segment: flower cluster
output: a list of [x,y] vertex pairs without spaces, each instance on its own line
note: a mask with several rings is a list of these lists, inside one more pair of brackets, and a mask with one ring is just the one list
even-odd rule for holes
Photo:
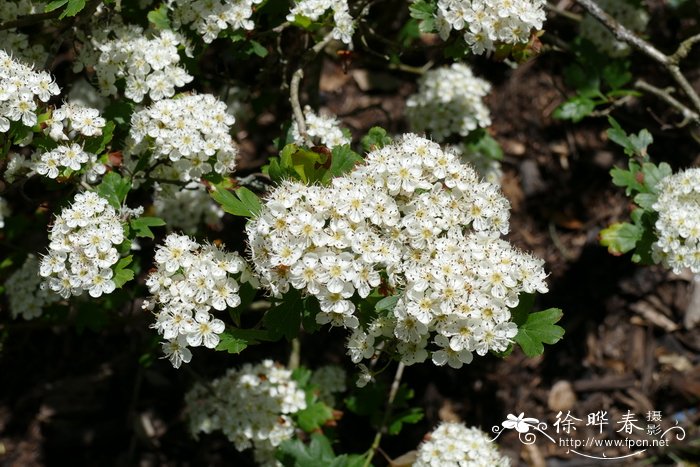
[[53,111],[50,119],[46,121],[46,127],[45,131],[52,140],[61,143],[52,149],[47,151],[39,150],[32,155],[32,160],[29,166],[39,174],[55,179],[66,169],[77,171],[85,167],[88,167],[87,176],[88,181],[94,181],[101,175],[105,173],[106,167],[97,161],[97,156],[84,150],[81,144],[69,141],[80,137],[84,138],[101,135],[105,122],[97,109],[85,107],[77,104],[69,103]]
[[42,278],[39,274],[39,260],[33,255],[29,255],[21,268],[14,272],[6,281],[5,286],[9,300],[9,306],[13,319],[20,315],[26,320],[29,320],[41,316],[43,307],[54,302],[58,301],[60,297],[47,288],[41,286],[42,282]]
[[218,0],[172,0],[167,4],[173,12],[173,27],[178,28],[182,25],[188,25],[200,35],[205,43],[210,43],[217,38],[220,32],[227,28],[234,30],[253,30],[254,22],[250,19],[253,13],[254,5],[259,4],[263,0],[239,0],[234,2]]
[[41,102],[47,102],[51,97],[60,93],[60,89],[49,74],[42,71],[36,72],[30,67],[22,64],[14,59],[4,51],[0,50],[0,134],[8,131],[10,127],[10,122],[16,122],[21,121],[23,125],[31,127],[37,124],[37,117],[36,112],[37,104],[34,98],[38,98]]
[[[27,63],[42,64],[46,62],[48,55],[46,49],[40,44],[29,44],[29,35],[19,32],[14,28],[6,30],[0,31],[0,48]],[[16,20],[22,16],[44,12],[45,3],[43,2],[28,0],[19,0],[17,1],[7,0],[0,3],[0,23],[4,23]]]
[[127,154],[136,155],[151,151],[153,159],[157,161],[170,161],[178,172],[180,180],[189,182],[213,171],[219,174],[229,174],[235,167],[235,160],[237,149],[229,133],[230,127],[235,121],[234,117],[226,112],[226,104],[209,94],[183,96],[177,99],[162,100],[132,115]]
[[277,465],[274,456],[274,450],[282,442],[292,438],[295,428],[291,415],[306,408],[306,400],[305,393],[291,377],[291,371],[274,363],[269,359],[255,365],[246,364],[239,370],[231,369],[222,377],[214,380],[208,385],[197,384],[186,394],[185,399],[188,408],[190,430],[194,436],[200,432],[209,433],[219,429],[234,443],[237,450],[241,451],[253,447],[256,461],[261,465]]
[[242,300],[238,294],[240,282],[248,282],[250,278],[244,261],[238,253],[225,251],[220,247],[208,244],[201,245],[184,235],[171,234],[166,237],[164,244],[157,247],[155,257],[156,269],[148,277],[146,284],[152,297],[144,302],[143,307],[152,310],[156,308],[156,322],[152,326],[168,341],[163,344],[163,349],[175,368],[191,360],[191,352],[186,346],[215,348],[220,340],[219,336],[225,329],[224,322],[210,314],[210,309],[221,310],[238,306]]
[[692,168],[667,177],[661,180],[657,186],[659,197],[652,207],[659,215],[655,228],[658,239],[652,246],[653,257],[656,262],[662,262],[679,274],[684,268],[689,268],[694,274],[700,274],[700,168]]
[[212,200],[203,185],[195,182],[191,182],[179,190],[173,185],[157,186],[154,196],[154,207],[156,216],[163,218],[169,229],[179,229],[184,232],[191,235],[195,234],[202,223],[218,228],[221,227],[221,222],[224,212],[219,205]]
[[48,253],[42,258],[39,271],[41,276],[45,278],[50,289],[65,298],[87,291],[92,298],[113,292],[115,288],[112,266],[120,259],[116,247],[124,241],[124,231],[119,217],[115,209],[103,198],[93,192],[77,193],[72,205],[64,209],[56,218],[50,232]]
[[448,67],[444,67],[428,71],[420,80],[418,92],[407,99],[406,114],[414,131],[429,133],[437,141],[443,141],[448,137],[455,134],[465,136],[477,128],[484,128],[491,124],[490,112],[481,99],[492,89],[490,83],[475,76],[469,67],[461,63],[456,63]]
[[297,144],[305,144],[311,147],[317,142],[329,148],[350,144],[351,140],[343,131],[340,126],[340,122],[336,117],[329,115],[321,115],[314,113],[308,105],[304,110],[304,116],[306,127],[307,139],[303,138],[299,133],[298,126],[295,121],[292,126],[292,137]]
[[413,466],[418,467],[506,467],[510,465],[510,459],[500,454],[496,444],[491,441],[487,434],[475,427],[468,427],[461,423],[443,422],[431,433],[427,436],[425,441],[419,446],[416,460]]
[[494,51],[499,44],[510,44],[527,43],[533,30],[541,30],[545,17],[544,9],[545,0],[438,0],[438,8],[436,22],[437,29],[442,39],[446,40],[452,30],[460,31],[465,30],[464,38],[474,54],[481,54]]
[[50,151],[44,152],[39,151],[33,155],[33,159],[31,166],[36,172],[49,178],[53,179],[57,178],[63,169],[69,169],[73,171],[78,171],[86,164],[90,169],[88,175],[88,179],[95,181],[97,176],[105,173],[106,167],[102,164],[98,163],[96,155],[85,151],[79,144],[73,143],[60,145]]
[[[348,352],[355,363],[373,356],[380,342],[389,340],[406,364],[425,361],[431,344],[433,363],[457,368],[471,361],[473,351],[482,356],[490,350],[504,351],[518,331],[511,319],[510,308],[516,306],[520,292],[547,292],[542,261],[517,250],[499,236],[508,232],[509,204],[493,184],[480,181],[473,169],[460,163],[457,154],[442,151],[436,143],[414,135],[404,135],[397,143],[369,153],[365,163],[346,176],[333,179],[331,186],[307,186],[293,181],[285,182],[270,194],[260,214],[247,225],[253,265],[264,285],[275,295],[282,295],[292,287],[319,299],[321,311],[315,318],[318,323],[350,328],[354,330],[348,342]],[[384,276],[383,290],[395,290],[395,307],[361,327],[352,297],[366,297],[382,283]]]
[[[582,37],[592,42],[596,48],[612,57],[622,57],[628,55],[630,51],[630,47],[625,43],[617,40],[609,30],[590,14],[586,14],[580,24],[580,33]],[[598,0],[598,5],[607,13],[628,29],[637,34],[643,34],[649,20],[649,16],[643,8],[634,6],[628,3],[624,0]]]
[[98,86],[104,96],[119,94],[116,83],[120,78],[125,80],[124,96],[136,102],[140,102],[147,96],[154,101],[174,96],[176,88],[191,82],[193,78],[183,67],[179,66],[180,58],[177,48],[184,44],[184,37],[170,30],[160,31],[150,38],[144,32],[140,26],[130,25],[118,25],[113,27],[114,38],[110,38],[110,28],[105,28],[103,33],[96,33],[92,40],[93,49],[86,44],[81,53],[77,67],[88,65],[93,66],[97,75]]
[[349,12],[348,0],[297,0],[287,17],[287,21],[294,21],[296,16],[301,16],[316,21],[330,9],[333,13],[333,19],[334,27],[332,31],[332,35],[334,39],[339,40],[347,44],[351,43],[355,28],[353,19]]

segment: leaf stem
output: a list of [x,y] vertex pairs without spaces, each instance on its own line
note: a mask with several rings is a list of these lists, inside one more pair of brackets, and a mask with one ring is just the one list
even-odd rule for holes
[[382,420],[382,424],[380,428],[377,432],[368,453],[365,461],[362,467],[369,467],[373,458],[379,447],[383,434],[387,432],[387,427],[392,411],[394,401],[398,391],[405,366],[404,362],[399,362],[390,390],[384,415]]

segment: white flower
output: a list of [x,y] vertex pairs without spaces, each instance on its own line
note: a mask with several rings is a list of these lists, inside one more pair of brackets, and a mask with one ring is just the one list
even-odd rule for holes
[[251,280],[244,261],[237,253],[226,252],[222,248],[206,244],[202,246],[185,235],[169,234],[165,239],[164,244],[157,247],[155,255],[156,269],[148,275],[146,284],[152,296],[144,303],[144,308],[152,310],[155,308],[156,322],[151,326],[168,341],[178,341],[180,346],[185,346],[215,348],[221,340],[219,336],[225,329],[225,323],[211,314],[211,309],[220,310],[238,306],[241,301],[239,294],[239,282]]
[[449,422],[443,422],[432,432],[427,436],[425,441],[418,448],[417,458],[413,466],[418,467],[458,467],[462,466],[477,467],[506,467],[510,465],[509,458],[500,454],[497,445],[482,431],[474,427],[468,427],[461,423]]
[[[261,283],[278,297],[291,287],[317,299],[321,310],[315,322],[353,329],[347,345],[351,360],[356,363],[374,356],[376,347],[387,344],[396,350],[405,364],[425,361],[430,355],[435,364],[457,367],[470,362],[473,354],[505,350],[517,332],[517,326],[510,321],[510,308],[517,306],[519,294],[525,291],[547,291],[542,261],[517,250],[499,237],[508,232],[509,204],[495,185],[483,181],[453,153],[444,151],[434,142],[412,135],[404,135],[397,143],[368,153],[365,163],[346,175],[332,180],[330,186],[310,186],[287,180],[270,193],[260,213],[247,224],[252,263]],[[365,297],[382,285],[382,277],[397,297],[394,307],[362,326],[353,299]]]
[[651,247],[654,260],[662,263],[679,273],[685,268],[689,268],[694,274],[700,274],[700,211],[699,207],[700,199],[700,168],[692,168],[664,178],[658,183],[657,188],[659,194],[657,200],[651,208],[658,213],[658,219],[655,224],[655,233],[658,238]]
[[198,383],[185,396],[189,417],[189,430],[194,435],[200,432],[209,433],[218,429],[241,451],[252,447],[257,462],[266,465],[275,465],[274,454],[275,448],[284,441],[293,438],[295,431],[294,422],[290,416],[307,407],[305,394],[293,379],[291,371],[274,363],[269,359],[255,365],[246,364],[238,370],[232,369],[220,378],[215,379],[206,385]]
[[482,100],[491,89],[491,84],[482,79],[475,77],[469,67],[461,63],[455,63],[450,66],[430,70],[421,77],[417,93],[409,97],[406,106],[406,113],[413,130],[427,133],[438,142],[443,141],[453,135],[467,136],[471,132],[479,128],[488,127],[491,123],[490,113]]

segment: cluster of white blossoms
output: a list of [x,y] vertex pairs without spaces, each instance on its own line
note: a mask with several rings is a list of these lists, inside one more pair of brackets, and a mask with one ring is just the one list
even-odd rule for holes
[[[0,31],[0,48],[13,56],[18,58],[25,62],[42,65],[47,61],[48,54],[45,48],[39,44],[30,44],[28,35],[17,31],[15,27],[10,29]],[[45,2],[29,0],[20,0],[16,1],[6,0],[0,3],[0,23],[4,23],[16,20],[21,16],[44,12]]]
[[304,144],[310,146],[319,143],[329,148],[350,144],[351,140],[343,131],[340,126],[340,121],[334,116],[317,114],[307,105],[304,110],[304,116],[306,127],[307,138],[303,138],[300,134],[295,120],[292,125],[292,137],[297,144]]
[[242,300],[238,294],[240,283],[252,280],[245,262],[237,252],[227,252],[221,247],[208,244],[201,245],[187,236],[172,233],[166,237],[163,245],[158,246],[155,256],[155,269],[148,277],[146,284],[152,296],[142,304],[144,309],[155,310],[156,322],[151,326],[168,341],[163,344],[163,350],[175,368],[190,361],[192,356],[187,346],[215,348],[221,340],[219,336],[225,329],[224,322],[210,314],[212,308],[219,311],[238,306]]
[[260,4],[263,0],[241,0],[233,1],[211,0],[170,0],[165,2],[172,11],[173,21],[173,27],[178,28],[182,25],[189,25],[190,29],[195,30],[202,38],[205,43],[210,43],[217,38],[221,31],[228,28],[235,30],[244,30],[251,31],[254,27],[254,22],[250,19],[254,11],[254,5]]
[[426,440],[419,446],[414,467],[510,467],[510,459],[499,452],[496,444],[492,442],[488,435],[478,428],[468,427],[461,423],[442,422],[433,432],[426,436]]
[[226,112],[226,104],[209,94],[200,94],[159,101],[148,107],[132,114],[127,153],[129,155],[138,155],[150,151],[154,160],[171,162],[173,167],[178,171],[180,180],[189,182],[213,171],[219,174],[226,175],[234,170],[237,148],[230,134],[230,127],[235,121],[234,117]]
[[116,247],[124,241],[124,232],[120,218],[115,209],[103,198],[93,192],[77,193],[71,206],[62,210],[61,214],[57,216],[50,230],[48,253],[42,258],[39,270],[40,275],[45,278],[50,289],[65,298],[79,295],[88,290],[90,296],[96,298],[115,291],[112,266],[118,262],[120,256]]
[[528,43],[532,30],[540,30],[546,17],[544,9],[546,0],[438,0],[436,27],[443,41],[449,37],[451,30],[464,31],[464,38],[474,54],[481,54],[494,51],[499,44],[515,45],[519,43]]
[[[315,321],[354,329],[348,343],[348,352],[355,363],[372,357],[381,342],[389,340],[384,350],[394,345],[405,364],[425,361],[430,350],[435,365],[447,364],[456,368],[471,361],[473,351],[482,356],[489,351],[504,351],[517,333],[517,326],[511,320],[510,308],[517,306],[519,293],[547,292],[543,261],[517,250],[499,237],[508,232],[509,204],[494,184],[481,181],[473,169],[460,163],[457,155],[424,138],[408,134],[396,143],[368,153],[365,163],[345,176],[333,179],[331,186],[309,186],[293,181],[285,182],[270,194],[260,214],[247,224],[252,263],[263,284],[277,297],[292,288],[317,297],[321,310]],[[383,289],[393,289],[397,299],[395,306],[364,327],[360,325],[352,297],[365,298],[382,283],[383,274],[387,277]]]
[[218,204],[212,199],[203,185],[196,182],[191,182],[180,189],[172,184],[157,185],[154,194],[154,203],[155,215],[165,220],[169,230],[178,229],[193,236],[203,223],[217,229],[222,227],[221,220],[225,213]]
[[448,137],[456,134],[464,136],[477,129],[488,127],[491,123],[490,112],[482,100],[487,95],[491,89],[490,83],[475,76],[469,67],[461,63],[455,63],[450,66],[431,70],[421,77],[417,93],[409,97],[406,104],[406,114],[413,130],[419,132],[425,132],[438,142],[444,141]]
[[662,179],[657,186],[659,196],[652,209],[658,212],[659,217],[655,224],[655,228],[658,239],[652,246],[653,259],[657,262],[661,262],[679,274],[683,269],[688,268],[695,274],[700,274],[700,168],[691,168]]
[[71,141],[78,137],[91,137],[101,135],[105,122],[98,110],[69,103],[53,111],[50,119],[46,123],[46,131],[51,139],[60,143],[54,148],[48,151],[39,150],[32,155],[32,161],[29,166],[38,173],[53,179],[57,178],[64,169],[75,171],[87,167],[87,181],[94,181],[106,171],[106,167],[97,161],[97,156],[84,150],[82,145]]
[[347,0],[297,0],[287,17],[287,21],[294,21],[296,16],[301,16],[316,22],[320,18],[330,9],[333,14],[333,19],[334,27],[331,33],[334,39],[339,40],[346,44],[351,44],[355,28],[352,16],[350,14]]
[[246,364],[238,370],[230,369],[223,377],[213,380],[207,385],[197,384],[186,394],[185,399],[189,414],[189,425],[191,433],[195,435],[200,432],[209,433],[216,430],[221,430],[240,452],[253,447],[256,462],[260,465],[278,465],[274,457],[275,448],[284,441],[292,438],[296,427],[290,415],[306,408],[306,394],[291,377],[293,372],[269,360],[265,360],[257,365]]
[[60,93],[59,87],[48,73],[42,71],[38,72],[14,59],[4,51],[0,50],[0,134],[8,131],[10,127],[10,122],[16,122],[21,121],[23,125],[31,127],[37,124],[37,117],[36,113],[37,105],[35,98],[45,103],[53,96]]
[[96,155],[85,151],[82,146],[76,143],[62,144],[51,150],[46,152],[40,151],[33,154],[30,167],[40,174],[52,179],[56,179],[64,169],[70,169],[76,172],[85,166],[89,167],[87,177],[89,181],[95,181],[97,176],[105,173],[106,167],[102,164],[97,162]]
[[[580,33],[582,37],[589,40],[595,45],[597,49],[613,57],[622,57],[628,55],[630,51],[630,47],[625,43],[617,40],[609,30],[590,14],[586,14],[580,24]],[[624,0],[598,0],[597,4],[607,13],[628,29],[639,35],[643,35],[649,20],[649,16],[642,6],[636,7],[628,3]]]
[[39,273],[39,260],[33,255],[29,255],[20,269],[14,272],[7,280],[5,284],[5,288],[9,299],[9,306],[12,317],[17,318],[20,314],[26,321],[41,316],[43,307],[59,300],[60,296],[54,293],[46,287],[41,287],[42,279]]
[[181,87],[192,81],[193,77],[179,64],[180,58],[177,47],[184,45],[184,38],[179,34],[170,30],[157,31],[151,38],[140,26],[130,25],[113,25],[112,28],[99,27],[89,43],[85,43],[76,64],[76,71],[83,66],[94,66],[99,88],[104,96],[118,95],[117,80],[125,79],[124,96],[136,102],[140,102],[147,96],[154,101],[172,97],[176,87]]

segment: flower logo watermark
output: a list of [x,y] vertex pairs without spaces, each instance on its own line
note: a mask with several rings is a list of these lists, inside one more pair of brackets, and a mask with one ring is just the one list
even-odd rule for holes
[[[500,426],[494,425],[491,430],[495,435],[492,442],[499,438],[505,431],[514,430],[518,433],[518,438],[523,444],[531,445],[537,442],[539,435],[556,445],[567,448],[566,452],[591,459],[604,460],[617,460],[641,455],[651,447],[667,447],[671,441],[682,441],[686,435],[684,428],[680,426],[678,420],[674,420],[675,424],[665,429],[661,427],[662,415],[660,411],[648,411],[645,417],[639,417],[629,410],[612,423],[606,411],[601,410],[587,414],[584,422],[584,418],[579,418],[570,412],[559,412],[551,427],[545,422],[533,417],[526,417],[524,411],[518,415],[509,414]],[[609,456],[604,453],[598,456],[585,451],[596,449],[597,453],[601,448],[628,449],[629,453],[622,455]],[[579,428],[595,431],[596,436],[588,436],[576,437]],[[615,434],[614,438],[602,438],[606,426],[612,427],[605,432]]]

